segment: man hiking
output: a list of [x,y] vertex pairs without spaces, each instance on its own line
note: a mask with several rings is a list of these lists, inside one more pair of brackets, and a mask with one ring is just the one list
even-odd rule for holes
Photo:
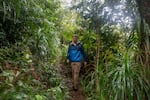
[[78,89],[79,74],[80,70],[82,61],[84,61],[84,65],[86,65],[87,62],[85,61],[87,61],[86,54],[85,54],[83,45],[78,41],[78,36],[79,35],[75,34],[73,35],[73,39],[71,43],[69,44],[67,58],[67,62],[71,62],[72,71],[73,81],[73,88],[76,92]]

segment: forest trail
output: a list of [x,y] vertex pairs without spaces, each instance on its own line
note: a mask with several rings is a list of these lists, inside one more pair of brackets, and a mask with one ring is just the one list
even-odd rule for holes
[[67,65],[63,64],[65,63],[60,63],[58,67],[58,71],[62,78],[69,91],[69,95],[71,96],[71,99],[68,100],[86,100],[86,97],[83,92],[81,84],[81,81],[78,82],[80,82],[79,86],[78,91],[74,91],[72,87],[73,87],[72,80],[71,66]]

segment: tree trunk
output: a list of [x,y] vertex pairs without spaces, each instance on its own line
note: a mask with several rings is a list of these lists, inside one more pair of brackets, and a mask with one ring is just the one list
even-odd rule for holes
[[145,30],[145,26],[144,19],[145,21],[148,25],[150,28],[150,0],[137,0],[138,6],[139,4],[139,9],[141,20],[140,31],[140,35],[139,33],[140,37],[140,47],[142,51],[142,60],[145,67],[144,68],[144,72],[145,70],[144,74],[146,74],[147,79],[150,79],[150,73],[149,75],[150,69],[150,44],[149,46],[150,42],[150,33],[146,33]]
[[96,57],[96,65],[95,63],[96,67],[95,65],[96,77],[96,89],[97,93],[99,90],[99,86],[98,83],[99,85],[98,81],[99,83],[98,79],[98,69],[99,65],[100,53],[100,36],[101,35],[97,34],[97,44]]
[[150,28],[150,0],[137,0],[137,2],[139,6],[139,11],[142,19],[146,19],[145,20],[148,24]]

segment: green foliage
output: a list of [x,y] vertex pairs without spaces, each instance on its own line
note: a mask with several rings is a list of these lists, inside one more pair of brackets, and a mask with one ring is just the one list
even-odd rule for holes
[[[65,87],[62,85],[61,84],[53,88],[47,89],[46,83],[45,85],[44,82],[41,82],[37,80],[33,79],[31,79],[33,78],[29,76],[31,75],[23,76],[22,77],[16,84],[11,83],[15,80],[12,79],[15,78],[15,74],[14,76],[13,71],[3,71],[3,74],[2,75],[6,77],[6,80],[1,83],[0,91],[1,95],[0,93],[0,99],[11,100],[9,99],[20,100],[24,99],[41,100],[39,99],[45,100],[54,99],[52,100],[57,100],[61,98],[63,99],[61,100],[65,100],[66,99],[68,95]],[[23,75],[23,74],[18,72],[19,75]],[[51,91],[52,90],[54,91]]]
[[[92,72],[88,74],[89,75],[82,78],[82,83],[81,81],[83,89],[88,97],[92,96],[93,94],[94,96],[95,90],[92,88],[94,88],[95,80],[94,76],[95,78],[95,74],[96,73]],[[88,81],[90,82],[87,82]]]
[[138,63],[142,65],[140,66],[143,66],[143,73],[150,83],[150,76],[149,78],[150,74],[150,70],[149,72],[150,66],[149,59],[150,59],[149,55],[150,49],[150,44],[149,44],[150,42],[149,37],[150,33],[150,29],[148,25],[145,21],[146,20],[142,19],[138,21],[137,20],[137,24],[136,29],[139,39],[138,43],[139,49],[138,49],[136,54],[137,60]]
[[64,91],[66,89],[61,89],[65,87],[63,86],[61,86],[60,84],[60,86],[49,89],[48,90],[50,93],[49,97],[51,97],[48,99],[59,100],[65,100],[69,98],[70,98],[69,93],[70,92]]
[[[14,0],[12,1],[8,0],[0,1],[0,99],[11,100],[9,99],[18,100],[23,100],[27,99],[32,100],[51,100],[49,99],[57,100],[59,99],[64,100],[67,98],[68,94],[66,87],[63,85],[57,75],[56,66],[57,57],[61,54],[58,53],[60,52],[58,48],[60,43],[58,37],[59,33],[58,28],[59,30],[59,10],[58,10],[60,6],[59,1],[51,0],[18,0],[20,1]],[[34,74],[36,73],[40,80],[36,80]],[[35,73],[33,67],[31,68],[31,64],[35,68]],[[55,90],[55,95],[54,93]]]
[[[135,0],[123,2],[119,0],[105,0],[105,2],[94,0],[87,1],[85,0],[72,7],[77,11],[72,11],[60,8],[60,2],[55,0],[1,0],[0,3],[0,99],[11,100],[9,99],[18,100],[65,100],[69,98],[67,89],[61,81],[57,73],[57,61],[60,60],[59,56],[65,57],[67,50],[66,42],[67,43],[71,41],[72,35],[75,32],[81,36],[80,39],[83,43],[88,56],[88,65],[82,69],[83,74],[82,79],[82,83],[83,89],[87,96],[87,100],[105,100],[109,99],[116,100],[120,99],[125,100],[125,99],[134,100],[150,99],[149,71],[149,53],[150,49],[149,42],[149,36],[150,30],[148,25],[143,19],[136,25],[137,30],[133,29],[129,31],[128,23],[123,23],[126,17],[130,17],[134,18],[137,11],[136,3]],[[124,19],[115,19],[115,24],[112,19],[113,18],[113,11],[123,11],[126,15],[118,13],[118,15]],[[35,68],[35,72],[40,80],[36,80],[33,74],[33,68],[31,68],[31,63]],[[125,7],[121,9],[117,9],[118,3]],[[97,36],[100,36],[100,47],[97,42]],[[100,64],[96,66],[97,60],[98,59]],[[110,8],[112,12],[106,11]],[[97,58],[100,52],[100,59]],[[144,43],[142,47],[140,43]],[[61,42],[61,49],[57,49],[60,47]]]
[[[61,39],[63,40],[60,40],[64,43],[71,41],[72,41],[72,37],[74,33],[78,30],[80,30],[81,26],[80,28],[79,23],[80,23],[82,19],[75,11],[71,11],[66,9],[62,9],[64,10],[61,12],[66,14],[62,14],[61,19],[62,19],[61,22],[60,30],[61,32]],[[79,34],[78,32],[77,34]]]
[[150,88],[149,84],[148,83],[145,78],[142,78],[141,72],[141,68],[137,63],[132,60],[133,55],[131,51],[127,51],[119,56],[119,61],[117,61],[117,64],[113,65],[114,67],[108,74],[109,82],[110,86],[109,86],[108,90],[110,90],[108,94],[110,94],[110,98],[116,100],[120,99],[121,98],[123,100],[127,98],[131,100],[135,99],[140,100],[145,98],[149,98],[149,94],[148,92]]
[[[89,100],[98,99],[104,100],[107,99],[117,100],[120,99],[124,100],[128,98],[129,100],[133,100],[135,99],[139,100],[143,99],[147,99],[149,100],[150,96],[149,97],[150,86],[147,78],[143,76],[143,70],[141,65],[137,62],[136,62],[135,58],[137,51],[137,40],[136,34],[130,34],[132,35],[125,39],[124,46],[119,45],[119,47],[116,46],[118,46],[117,42],[115,45],[113,45],[111,49],[107,48],[103,48],[104,51],[101,54],[100,64],[96,70],[95,72],[88,73],[88,76],[86,73],[84,78],[83,79],[82,84],[83,88],[89,99]],[[98,91],[92,89],[95,88],[96,74],[98,74]],[[117,50],[117,52],[113,52],[113,50]]]
[[121,32],[121,29],[118,27],[114,25],[108,26],[110,25],[103,25],[105,26],[101,27],[101,34],[100,32],[101,36],[101,40],[102,44],[101,42],[102,47],[101,47],[103,51],[104,52],[108,50],[112,51],[113,53],[117,53],[117,48],[114,47],[121,44],[118,43],[121,42],[119,43],[123,42],[122,43],[124,42],[122,40],[126,37],[123,37],[125,33]]

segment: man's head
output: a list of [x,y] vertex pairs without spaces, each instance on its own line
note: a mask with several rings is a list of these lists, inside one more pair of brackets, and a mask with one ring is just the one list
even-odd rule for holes
[[75,34],[73,36],[73,42],[76,43],[78,42],[78,36],[79,35]]

